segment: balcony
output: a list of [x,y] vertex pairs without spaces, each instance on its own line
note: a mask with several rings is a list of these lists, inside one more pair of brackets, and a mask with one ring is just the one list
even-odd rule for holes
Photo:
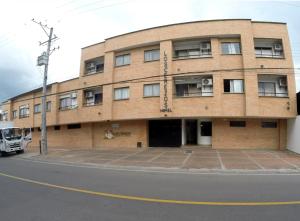
[[259,75],[258,78],[258,92],[260,97],[288,97],[288,92],[287,77],[283,75]]
[[186,59],[193,58],[210,57],[212,56],[211,51],[211,43],[209,39],[203,39],[199,40],[187,41],[182,41],[174,42],[173,45],[173,58],[176,59]]
[[20,114],[19,117],[19,119],[26,118],[27,118],[31,115],[27,114]]
[[187,77],[179,77],[175,78],[175,96],[178,97],[190,97],[209,96],[213,96],[213,81],[212,76],[191,76]]
[[102,87],[97,87],[99,88],[96,88],[84,90],[84,99],[83,106],[93,106],[102,104],[103,98],[103,96]]
[[104,57],[100,57],[98,58],[94,58],[96,59],[89,60],[85,62],[85,75],[89,75],[98,73],[102,73],[104,70]]
[[76,109],[78,107],[77,98],[77,94],[76,92],[72,92],[68,94],[61,95],[59,99],[59,110],[63,111],[66,110]]
[[273,39],[255,39],[254,41],[255,47],[255,51],[256,57],[261,58],[259,57],[266,58],[284,58],[284,54],[282,42],[281,40]]

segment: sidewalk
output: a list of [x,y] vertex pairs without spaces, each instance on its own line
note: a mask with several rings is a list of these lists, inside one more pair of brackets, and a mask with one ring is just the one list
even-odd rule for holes
[[22,155],[17,155],[20,157],[35,160],[70,163],[84,165],[95,165],[109,167],[161,168],[176,169],[187,170],[185,169],[194,170],[225,171],[261,171],[290,172],[300,173],[300,155],[289,151],[261,150],[213,150],[209,148],[193,147],[189,148],[164,148],[130,149],[119,148],[109,149],[70,150],[64,149],[51,149],[47,156],[40,156],[37,149],[29,149]]

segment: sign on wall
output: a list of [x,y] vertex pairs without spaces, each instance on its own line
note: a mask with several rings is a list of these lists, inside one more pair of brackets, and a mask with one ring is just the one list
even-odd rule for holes
[[168,83],[168,78],[167,80],[168,74],[168,57],[166,51],[164,51],[164,59],[163,57],[164,65],[163,77],[164,81],[163,79],[164,88],[163,86],[164,92],[164,97],[163,108],[159,111],[164,112],[169,112],[173,111],[168,107],[168,92],[167,94],[168,87],[167,89]]

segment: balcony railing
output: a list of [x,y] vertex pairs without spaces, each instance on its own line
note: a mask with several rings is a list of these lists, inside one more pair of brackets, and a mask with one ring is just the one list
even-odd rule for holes
[[19,117],[20,119],[23,118],[28,118],[29,116],[29,114],[23,114],[21,115],[20,113]]
[[259,92],[259,96],[264,97],[288,97],[288,93],[287,92],[283,93],[271,92]]
[[213,92],[190,92],[186,91],[184,92],[176,92],[175,96],[178,97],[189,97],[204,96],[202,97],[209,96],[213,96]]
[[94,106],[100,105],[103,103],[101,102],[90,102],[86,103],[83,103],[84,108],[85,107]]
[[201,52],[203,53],[196,54],[192,54],[180,55],[176,55],[176,53],[173,57],[173,59],[178,59],[193,58],[200,58],[211,57],[212,55],[212,53],[210,52]]
[[75,109],[79,106],[77,105],[71,105],[69,106],[59,107],[59,110],[63,111],[64,110],[68,110]]
[[270,51],[263,50],[257,49],[256,48],[255,53],[256,57],[260,57],[273,58],[283,58],[283,52],[281,51],[274,52],[270,50]]

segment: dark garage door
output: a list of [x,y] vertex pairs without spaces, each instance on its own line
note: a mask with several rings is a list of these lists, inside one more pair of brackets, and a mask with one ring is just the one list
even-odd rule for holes
[[177,147],[181,146],[181,120],[150,120],[149,123],[149,146],[152,147]]

